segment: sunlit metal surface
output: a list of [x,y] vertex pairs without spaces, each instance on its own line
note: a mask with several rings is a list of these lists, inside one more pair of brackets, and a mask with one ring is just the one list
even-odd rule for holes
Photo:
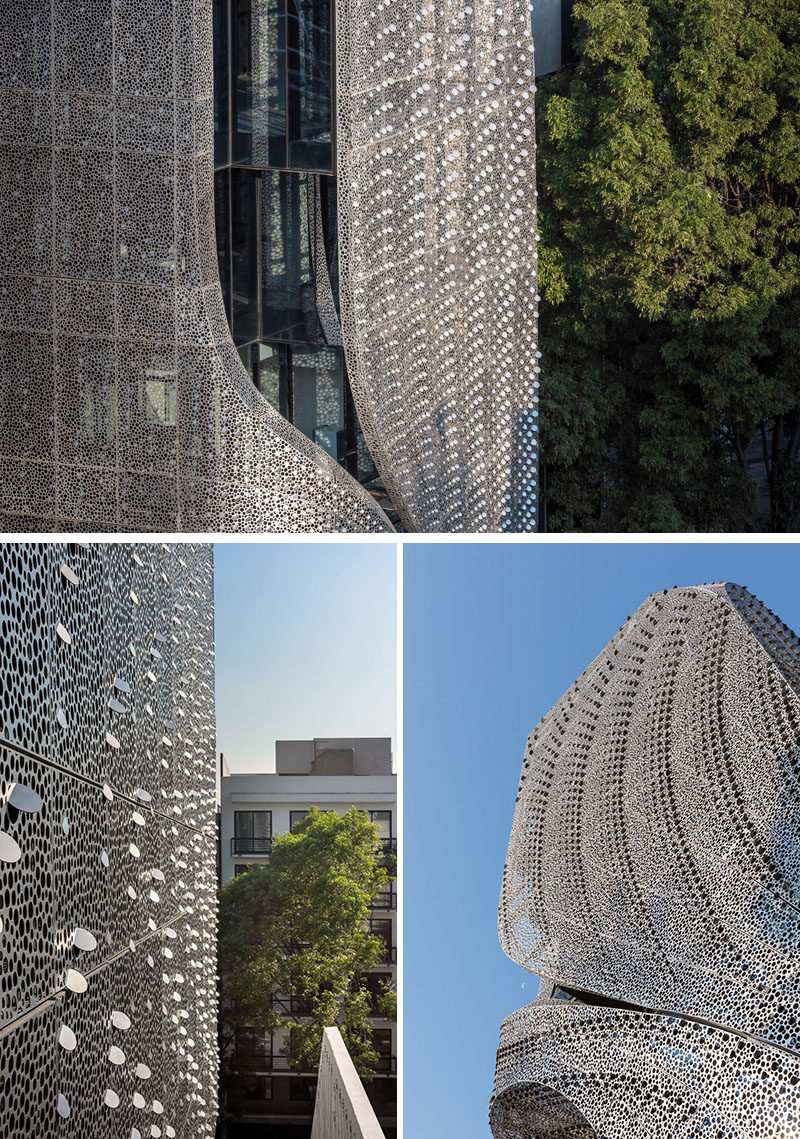
[[[0,708],[0,800],[10,793],[0,848],[0,1114],[4,1139],[59,1139],[69,1118],[71,1135],[101,1139],[129,1136],[210,1139],[215,1134],[217,1069],[215,960],[215,750],[213,636],[213,582],[210,546],[79,546],[7,544],[0,547],[0,606],[4,627],[0,661],[4,699]],[[120,713],[107,703],[114,677],[126,677],[128,709]],[[151,801],[135,819],[136,787],[147,788]],[[55,635],[59,616],[73,632],[70,644]],[[155,667],[149,651],[158,635],[161,658]],[[107,745],[106,727],[112,726],[120,747]],[[77,581],[60,573],[67,557]],[[56,722],[56,707],[66,708],[65,727]],[[20,856],[7,859],[11,841]]]
[[134,0],[76,5],[69,0],[15,4],[4,20],[0,66],[3,112],[0,118],[0,251],[0,475],[4,490],[0,527],[6,531],[378,531],[392,528],[372,499],[338,464],[275,412],[255,389],[231,341],[218,280],[213,218],[211,0],[169,0],[153,5]]
[[[517,1136],[522,1101],[536,1103],[536,1086],[559,1092],[600,1136],[683,1137],[702,1133],[758,1139],[800,1134],[800,956],[800,814],[800,649],[796,636],[746,590],[728,583],[668,591],[650,596],[529,736],[499,906],[501,944],[511,958],[543,978],[541,998],[504,1022],[492,1112],[497,1139]],[[529,1135],[551,1134],[532,1124]]]
[[537,515],[537,284],[533,42],[527,0],[475,0],[473,5],[401,0],[337,0],[337,107],[341,316],[348,369],[359,416],[373,457],[406,528],[423,531],[535,531]]

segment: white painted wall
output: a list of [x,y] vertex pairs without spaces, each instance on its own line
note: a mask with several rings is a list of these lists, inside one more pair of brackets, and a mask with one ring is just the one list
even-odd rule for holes
[[[265,865],[269,855],[233,855],[231,851],[234,834],[234,814],[235,810],[272,811],[272,837],[290,832],[290,811],[308,809],[312,806],[344,813],[352,806],[365,810],[390,810],[392,814],[392,835],[397,838],[397,777],[393,773],[321,776],[305,774],[254,773],[221,776],[220,808],[221,878],[223,886],[234,876],[236,864]],[[391,741],[387,739],[327,739],[312,741],[277,741],[276,757],[280,765],[282,755],[290,769],[296,769],[304,763],[309,768],[317,747],[339,749],[354,747],[358,766],[373,766],[391,773]],[[392,921],[392,945],[397,947],[397,912],[377,909],[373,917]],[[392,1028],[392,1055],[397,1056],[397,1025],[376,1017],[372,1023],[376,1029]],[[275,1032],[273,1042],[273,1055],[278,1057],[283,1033]],[[397,969],[395,965],[376,969],[391,977],[396,985]]]

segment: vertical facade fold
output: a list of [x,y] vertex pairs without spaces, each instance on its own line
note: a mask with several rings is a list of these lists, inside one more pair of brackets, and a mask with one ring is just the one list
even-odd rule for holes
[[441,0],[337,0],[337,137],[342,330],[351,385],[362,426],[373,457],[406,528],[419,531],[524,532],[535,530],[537,514],[537,282],[533,40],[526,0],[476,0],[473,6]]

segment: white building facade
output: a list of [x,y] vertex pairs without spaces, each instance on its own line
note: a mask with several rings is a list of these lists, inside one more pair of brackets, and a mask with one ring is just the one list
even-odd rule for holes
[[[387,852],[397,849],[397,778],[393,770],[390,738],[361,738],[276,741],[274,773],[229,774],[224,759],[220,785],[220,878],[222,886],[253,865],[267,864],[274,837],[290,832],[312,807],[344,813],[353,806],[370,814]],[[283,1032],[267,1033],[253,1029],[253,1039],[244,1043],[258,1054],[250,1077],[251,1093],[242,1103],[242,1116],[263,1122],[271,1121],[296,1130],[297,1135],[310,1133],[316,1073],[290,1073],[283,1053]],[[376,1016],[373,1021],[374,1044],[381,1061],[370,1091],[385,1131],[391,1136],[395,1115],[397,1024]],[[392,881],[375,901],[370,918],[371,930],[385,941],[385,958],[367,978],[367,985],[376,992],[389,980],[396,986],[397,960],[397,883]]]

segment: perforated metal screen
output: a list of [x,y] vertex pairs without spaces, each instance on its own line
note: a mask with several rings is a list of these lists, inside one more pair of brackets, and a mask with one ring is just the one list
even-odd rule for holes
[[215,950],[215,755],[212,564],[209,546],[5,545],[0,548],[0,676],[3,694],[0,725],[0,1129],[7,1139],[212,1137],[215,1129],[217,1068]]

